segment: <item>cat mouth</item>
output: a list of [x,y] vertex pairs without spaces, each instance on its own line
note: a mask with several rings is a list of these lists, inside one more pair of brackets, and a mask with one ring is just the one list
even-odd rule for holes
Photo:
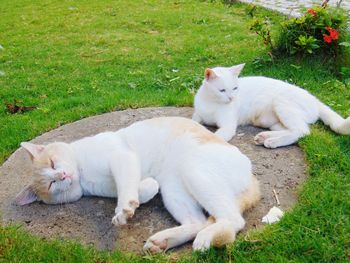
[[48,189],[49,191],[50,189],[52,185],[52,184],[56,182],[57,181],[54,180],[50,181]]

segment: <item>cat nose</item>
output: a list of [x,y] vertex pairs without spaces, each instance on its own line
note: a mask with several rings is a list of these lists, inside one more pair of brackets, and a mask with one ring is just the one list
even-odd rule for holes
[[63,172],[60,173],[59,178],[62,182],[63,181],[67,178],[73,179],[72,178],[73,174],[70,174],[63,171]]
[[61,173],[59,178],[61,179],[59,180],[63,180],[61,181],[65,180],[66,176],[67,178],[67,174],[64,172]]

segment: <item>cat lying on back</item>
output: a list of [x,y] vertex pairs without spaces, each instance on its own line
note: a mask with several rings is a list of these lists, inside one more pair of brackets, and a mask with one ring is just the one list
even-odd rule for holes
[[195,113],[193,115],[193,120],[209,125],[215,125],[219,128],[215,133],[228,142],[235,135],[237,126],[240,125],[251,124],[258,127],[267,128],[271,130],[262,132],[256,135],[254,139],[256,144],[263,145],[268,148],[274,148],[289,145],[294,143],[300,138],[310,133],[309,125],[320,119],[334,131],[341,134],[350,134],[350,118],[344,119],[308,92],[294,85],[275,79],[264,77],[247,77],[237,78],[245,64],[241,64],[236,66],[226,68],[220,67],[205,70],[205,78],[195,97],[194,102]]
[[[109,197],[119,197],[112,222],[116,225],[124,225],[131,218],[139,204],[150,200],[158,191],[158,182],[165,206],[172,215],[181,225],[156,233],[147,240],[144,249],[153,252],[161,252],[194,239],[193,248],[197,250],[206,250],[210,245],[219,246],[234,241],[236,233],[244,227],[245,223],[241,213],[259,200],[259,189],[257,180],[252,176],[250,160],[237,149],[192,120],[176,117],[169,117],[141,121],[116,132],[106,132],[70,143],[53,143],[45,146],[28,143],[21,144],[30,154],[37,170],[36,179],[17,196],[17,203],[23,205],[39,200],[49,204],[55,204],[76,201],[84,195],[91,195]],[[207,219],[204,210],[212,217]]]

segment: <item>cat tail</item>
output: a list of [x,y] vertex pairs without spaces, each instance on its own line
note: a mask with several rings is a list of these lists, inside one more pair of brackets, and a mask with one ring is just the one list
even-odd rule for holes
[[320,102],[319,103],[319,111],[320,119],[334,131],[340,134],[345,135],[350,135],[350,117],[346,118],[347,119],[342,118],[339,114],[332,110],[331,108]]

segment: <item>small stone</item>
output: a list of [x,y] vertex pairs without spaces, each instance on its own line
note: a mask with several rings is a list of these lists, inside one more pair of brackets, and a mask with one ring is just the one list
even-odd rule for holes
[[266,224],[271,224],[276,222],[280,220],[284,213],[280,208],[274,206],[274,207],[271,208],[267,215],[266,215],[262,218],[262,222]]
[[102,200],[100,200],[99,199],[98,204],[102,205],[106,203]]
[[262,166],[266,168],[267,169],[271,168],[270,167],[270,165],[268,164],[263,164]]
[[127,238],[127,242],[134,243],[136,241],[134,237],[131,236]]
[[104,215],[103,214],[102,212],[98,212],[97,211],[96,216],[100,217]]

